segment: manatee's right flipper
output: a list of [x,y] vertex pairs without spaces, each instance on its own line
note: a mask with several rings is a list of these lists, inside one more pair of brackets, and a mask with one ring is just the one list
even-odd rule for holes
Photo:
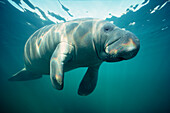
[[74,47],[66,42],[61,42],[61,44],[60,42],[54,51],[51,57],[50,64],[50,77],[53,87],[59,90],[62,90],[63,89],[64,75],[64,65],[73,58],[74,48]]
[[88,67],[88,69],[80,84],[78,91],[78,94],[82,96],[85,96],[90,94],[91,93],[92,93],[96,86],[98,77],[98,72],[100,65],[99,63],[99,65],[95,65],[95,66]]
[[36,74],[26,70],[24,67],[22,70],[18,72],[10,78],[7,80],[12,81],[24,81],[37,79],[42,77],[42,75]]

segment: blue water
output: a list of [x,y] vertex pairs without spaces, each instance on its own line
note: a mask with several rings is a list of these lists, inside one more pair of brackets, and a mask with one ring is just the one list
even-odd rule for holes
[[[159,9],[167,0],[150,0],[148,4],[139,9],[138,11],[134,12],[130,10],[127,14],[125,14],[118,18],[113,16],[110,18],[106,18],[106,20],[113,21],[118,26],[131,31],[140,39],[141,47],[139,52],[136,57],[130,60],[114,63],[103,63],[100,68],[97,86],[93,93],[88,96],[79,96],[77,93],[78,86],[86,71],[86,68],[79,68],[65,73],[65,85],[62,91],[55,90],[52,86],[49,76],[45,76],[41,79],[21,82],[9,82],[8,78],[18,71],[23,68],[24,64],[23,57],[23,51],[24,45],[29,36],[38,29],[46,25],[54,23],[45,16],[46,20],[43,20],[38,16],[28,10],[21,12],[5,0],[1,0],[0,3],[0,73],[0,113],[169,113],[170,111],[170,44],[170,28],[169,30],[170,22],[170,4],[169,2],[162,8],[154,13],[150,13],[155,7],[159,5]],[[67,19],[56,14],[50,13],[59,20],[65,21]],[[70,16],[74,16],[74,14],[69,13],[67,8],[62,4],[63,11],[64,9]],[[35,8],[28,0],[24,0],[30,7]],[[30,22],[33,26],[28,25],[26,22]],[[19,4],[19,1],[13,0],[18,4]],[[129,23],[134,23],[134,25],[129,25]],[[42,14],[43,16],[43,11],[39,9]]]

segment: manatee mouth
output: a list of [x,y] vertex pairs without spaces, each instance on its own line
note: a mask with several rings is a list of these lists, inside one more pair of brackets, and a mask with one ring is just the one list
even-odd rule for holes
[[116,61],[127,60],[133,58],[138,53],[140,45],[139,47],[139,45],[137,41],[133,41],[130,37],[129,39],[125,41],[126,40],[120,40],[118,39],[111,43],[110,43],[105,47],[105,51],[108,56],[107,55],[107,59],[109,59],[111,61]]
[[[110,55],[111,53],[110,52],[115,49],[112,49],[111,50],[109,48],[112,48],[113,47],[113,48],[116,48],[116,46],[118,46],[120,42],[122,42],[122,40],[120,41],[121,37],[117,38],[116,40],[112,41],[106,43],[105,47],[104,47],[104,50],[106,54]],[[113,47],[114,46],[114,47]]]
[[120,37],[115,40],[106,44],[104,48],[105,49],[109,46],[118,41],[121,37]]

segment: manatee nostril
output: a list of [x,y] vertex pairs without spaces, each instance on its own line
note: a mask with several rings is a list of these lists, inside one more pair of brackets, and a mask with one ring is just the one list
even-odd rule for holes
[[138,42],[139,42],[139,40],[136,36],[135,38],[135,41]]

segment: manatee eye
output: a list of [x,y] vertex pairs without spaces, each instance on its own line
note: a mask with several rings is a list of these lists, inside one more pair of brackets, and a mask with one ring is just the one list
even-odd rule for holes
[[105,25],[104,27],[104,31],[107,32],[112,31],[113,30],[113,26],[111,25]]
[[109,31],[109,28],[105,28],[105,31]]

